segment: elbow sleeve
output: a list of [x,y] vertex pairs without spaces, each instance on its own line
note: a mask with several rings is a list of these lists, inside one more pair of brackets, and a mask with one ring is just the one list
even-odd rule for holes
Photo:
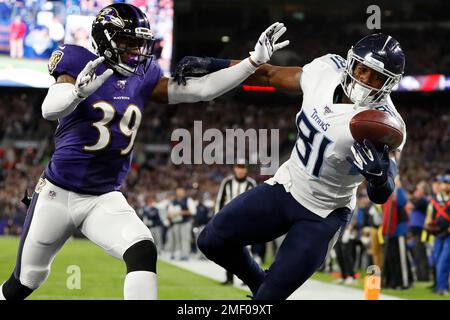
[[50,87],[42,105],[42,116],[47,120],[54,121],[67,115],[74,111],[77,106],[83,99],[77,96],[74,91],[74,85],[69,83],[56,83]]
[[188,78],[185,86],[179,85],[172,79],[169,80],[168,85],[168,100],[169,104],[186,103],[192,103],[202,101],[210,101],[236,87],[256,71],[256,67],[252,65],[248,58],[233,66],[198,78]]

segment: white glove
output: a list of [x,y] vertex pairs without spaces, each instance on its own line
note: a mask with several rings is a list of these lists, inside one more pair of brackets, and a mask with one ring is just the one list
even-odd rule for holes
[[276,22],[264,31],[259,38],[254,50],[250,54],[251,60],[258,65],[260,65],[268,62],[274,52],[289,45],[289,40],[286,40],[278,44],[275,44],[276,42],[285,32],[287,30],[283,23]]
[[85,99],[97,90],[113,73],[113,69],[108,69],[102,74],[98,76],[95,73],[96,68],[106,59],[104,57],[100,57],[92,61],[90,61],[79,74],[76,80],[74,91],[74,93],[78,98]]

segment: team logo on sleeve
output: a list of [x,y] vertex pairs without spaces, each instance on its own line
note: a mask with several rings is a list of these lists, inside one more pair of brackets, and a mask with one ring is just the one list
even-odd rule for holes
[[55,50],[52,54],[49,60],[48,65],[48,69],[50,74],[52,74],[58,64],[61,60],[64,54],[65,53],[59,50]]
[[39,193],[43,190],[42,189],[45,185],[46,184],[46,180],[42,178],[40,178],[35,188],[35,192],[38,193]]
[[324,115],[326,115],[333,112],[328,106],[325,106],[324,109]]

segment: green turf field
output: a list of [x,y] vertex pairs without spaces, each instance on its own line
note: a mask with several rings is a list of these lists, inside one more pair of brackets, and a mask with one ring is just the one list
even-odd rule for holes
[[[125,267],[122,262],[109,256],[96,246],[87,240],[69,240],[55,259],[50,276],[43,286],[31,295],[29,299],[123,299],[122,291]],[[166,263],[158,261],[158,299],[198,300],[219,299],[234,299],[247,300],[247,292],[230,286],[221,286],[218,282],[181,269]],[[18,245],[18,237],[0,237],[0,282],[6,280],[10,275],[14,267]],[[413,289],[400,291],[394,290],[382,290],[383,294],[400,297],[404,299],[427,299],[446,300],[450,298],[434,295],[426,288],[431,283],[417,283]],[[80,289],[68,289],[67,282],[74,285],[73,276],[70,272],[70,266],[78,266],[80,271]],[[312,278],[324,282],[331,282],[336,279],[329,274],[317,272]],[[355,288],[363,289],[363,281],[359,280]],[[270,261],[264,266],[269,267]]]
[[48,66],[47,68],[48,60],[46,59],[13,59],[8,57],[4,55],[0,55],[0,68],[3,69],[9,68],[18,69],[28,69],[38,71],[47,74],[48,72]]
[[[122,262],[109,256],[98,247],[86,240],[69,240],[54,260],[51,273],[45,284],[31,295],[29,299],[123,299],[122,291],[125,272],[125,267]],[[232,287],[221,286],[218,282],[178,268],[163,262],[158,262],[158,299],[204,300],[211,299],[236,299],[247,300],[245,291]],[[18,238],[0,237],[0,282],[6,280],[10,275],[14,267],[18,245]],[[80,267],[80,289],[67,289],[67,283],[75,285],[73,274],[67,274],[68,268],[73,265]]]

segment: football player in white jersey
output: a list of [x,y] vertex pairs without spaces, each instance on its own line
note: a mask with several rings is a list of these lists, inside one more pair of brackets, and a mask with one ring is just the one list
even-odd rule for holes
[[[355,208],[357,187],[366,179],[369,198],[376,203],[384,203],[392,193],[397,169],[395,161],[389,158],[389,149],[386,145],[380,154],[368,139],[361,145],[354,141],[349,129],[349,122],[355,114],[368,109],[377,109],[389,113],[398,119],[403,128],[404,140],[397,151],[402,150],[406,137],[406,128],[389,95],[393,88],[400,80],[404,71],[405,58],[399,43],[392,37],[381,34],[373,34],[364,38],[349,50],[347,60],[335,54],[328,54],[314,60],[303,67],[283,67],[264,65],[244,83],[273,86],[281,90],[303,93],[302,107],[294,120],[299,134],[290,157],[266,183],[244,193],[225,206],[208,224],[200,235],[198,241],[199,248],[207,257],[241,278],[250,288],[255,299],[286,299],[316,271],[337,239],[341,230]],[[266,273],[257,265],[245,248],[246,245],[273,240],[285,233],[287,234],[270,269]],[[175,78],[182,82],[185,77],[215,71],[211,67],[213,58],[185,57],[176,68]]]

